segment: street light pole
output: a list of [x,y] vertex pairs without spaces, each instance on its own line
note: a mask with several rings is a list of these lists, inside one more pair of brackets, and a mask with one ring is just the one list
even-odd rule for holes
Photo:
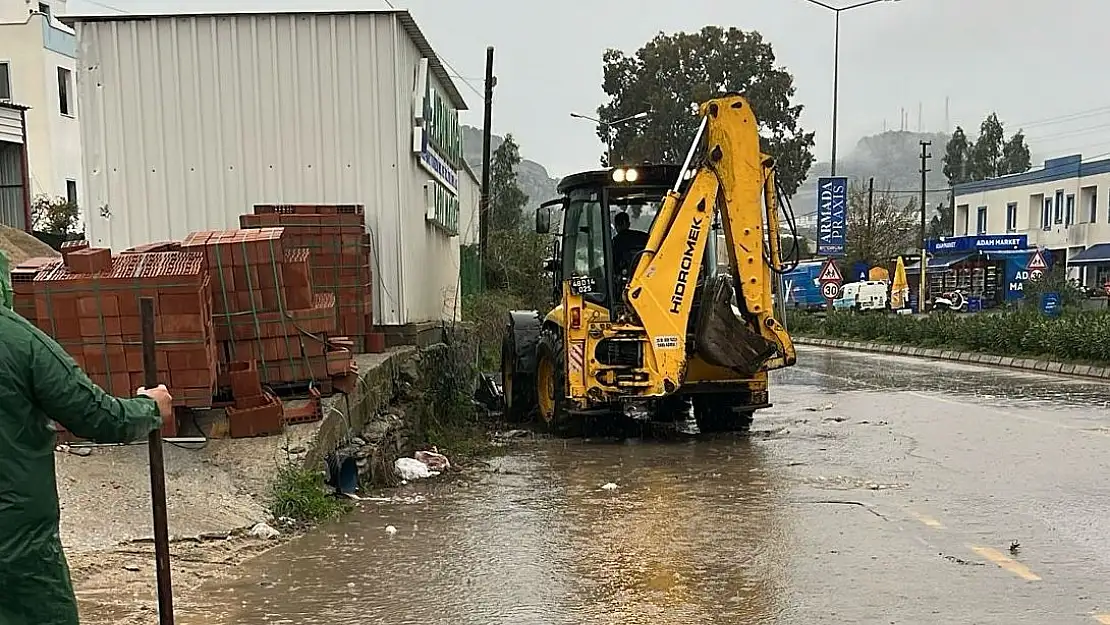
[[833,12],[835,21],[834,32],[834,68],[831,141],[831,160],[830,167],[832,176],[836,176],[838,121],[838,93],[839,71],[839,41],[840,13],[881,2],[895,2],[900,0],[866,0],[844,7],[835,7],[821,0],[806,0],[807,2]]
[[569,115],[574,118],[587,120],[597,124],[605,129],[606,147],[606,160],[609,167],[613,166],[611,153],[612,151],[612,129],[617,126],[631,121],[644,118],[648,116],[651,111],[645,111],[620,119],[610,122],[606,122],[599,119],[572,112]]
[[837,139],[838,127],[838,91],[839,69],[839,42],[840,10],[835,10],[834,58],[833,103],[832,118],[831,149],[832,153],[831,158],[831,176],[836,176]]

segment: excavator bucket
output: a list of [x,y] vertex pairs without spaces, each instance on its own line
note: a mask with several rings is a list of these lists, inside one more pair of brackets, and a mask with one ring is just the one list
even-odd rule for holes
[[737,313],[733,303],[733,288],[729,276],[719,275],[705,284],[695,328],[696,351],[708,364],[731,369],[746,377],[750,377],[759,371],[764,363],[774,355],[777,349],[775,344],[753,330]]

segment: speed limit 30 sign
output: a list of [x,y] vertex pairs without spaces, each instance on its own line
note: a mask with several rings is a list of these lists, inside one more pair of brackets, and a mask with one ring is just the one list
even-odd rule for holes
[[821,285],[822,294],[826,299],[833,300],[838,298],[841,293],[841,285],[836,282],[826,282]]

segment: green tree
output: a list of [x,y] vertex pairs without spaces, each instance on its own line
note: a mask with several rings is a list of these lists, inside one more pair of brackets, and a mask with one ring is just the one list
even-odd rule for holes
[[954,211],[952,205],[943,203],[938,206],[938,213],[932,217],[929,225],[928,236],[934,239],[943,237],[952,236],[954,231]]
[[31,208],[32,225],[35,230],[58,235],[64,235],[77,232],[80,210],[77,204],[70,202],[64,197],[58,197],[52,198],[45,194],[34,197]]
[[1031,167],[1029,148],[1025,141],[1024,133],[1020,130],[1006,140],[1004,126],[995,113],[991,113],[981,124],[979,137],[973,141],[967,138],[962,128],[958,127],[947,145],[944,160],[944,173],[951,185],[988,179],[1000,176],[1028,171]]
[[846,259],[842,266],[847,267],[860,260],[871,264],[882,263],[919,245],[920,231],[920,212],[915,197],[905,201],[889,190],[875,190],[872,206],[868,209],[868,188],[854,180],[849,189],[846,235]]
[[517,168],[521,161],[519,148],[511,134],[507,134],[501,144],[491,156],[490,183],[490,215],[489,226],[491,232],[508,231],[519,231],[524,223],[523,209],[529,198],[519,187],[517,179]]
[[[648,117],[611,128],[612,154],[614,162],[681,163],[692,140],[699,121],[691,105],[730,92],[745,93],[761,126],[762,149],[777,159],[779,178],[785,192],[791,196],[804,180],[813,162],[814,132],[804,132],[798,122],[803,106],[791,102],[796,92],[792,76],[784,67],[776,66],[772,46],[756,31],[745,32],[734,27],[707,26],[695,33],[659,34],[630,56],[619,50],[609,49],[603,55],[603,89],[610,100],[596,110],[602,122],[611,122],[650,110]],[[609,138],[610,126],[599,125],[598,135],[604,142]]]
[[1024,132],[1020,130],[1013,134],[1005,144],[1002,151],[1002,169],[1004,173],[1019,173],[1027,171],[1031,168],[1031,159],[1030,150],[1025,141]]
[[962,127],[957,126],[946,147],[946,153],[943,160],[944,164],[943,172],[950,184],[956,184],[966,180],[970,149],[971,145]]

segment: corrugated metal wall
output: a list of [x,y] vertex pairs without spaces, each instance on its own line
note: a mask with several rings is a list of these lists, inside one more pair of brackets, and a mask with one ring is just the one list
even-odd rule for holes
[[26,226],[26,219],[24,197],[24,182],[22,174],[22,144],[0,142],[0,224],[24,230]]
[[[423,180],[411,150],[411,96],[418,51],[393,14],[310,15],[193,16],[77,22],[80,87],[88,233],[94,244],[120,249],[148,241],[183,237],[192,230],[238,227],[237,216],[255,203],[361,203],[367,206],[367,223],[375,243],[375,314],[380,323],[392,324],[441,318],[443,292],[458,283],[458,243],[429,229],[423,221]],[[406,272],[404,260],[416,263]]]
[[5,142],[23,144],[22,112],[14,108],[0,107],[0,142]]

